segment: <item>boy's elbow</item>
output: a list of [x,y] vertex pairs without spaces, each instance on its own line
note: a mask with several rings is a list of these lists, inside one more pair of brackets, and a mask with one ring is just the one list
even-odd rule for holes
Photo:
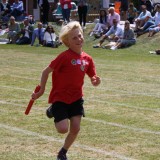
[[48,76],[52,71],[53,70],[49,67],[48,67],[44,69],[42,73],[44,76]]

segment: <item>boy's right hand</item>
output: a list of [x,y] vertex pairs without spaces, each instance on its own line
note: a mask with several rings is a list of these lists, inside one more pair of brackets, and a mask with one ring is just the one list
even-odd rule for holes
[[33,92],[31,96],[32,100],[36,100],[37,99],[41,96],[43,95],[44,91],[45,90],[40,89],[39,92],[35,93]]

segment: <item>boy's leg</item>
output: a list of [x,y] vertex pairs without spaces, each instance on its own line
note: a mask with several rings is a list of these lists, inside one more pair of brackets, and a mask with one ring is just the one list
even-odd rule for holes
[[69,124],[68,119],[64,119],[64,120],[59,121],[61,122],[56,122],[55,125],[56,128],[58,133],[64,134],[68,132]]
[[[67,160],[66,154],[68,150],[75,140],[78,134],[80,129],[81,115],[77,116],[75,116],[70,119],[70,129],[68,134],[65,140],[64,144],[62,148],[59,152],[57,158],[57,160]],[[56,127],[58,132],[62,133],[66,133],[68,130],[68,121],[66,120],[62,120],[64,121],[61,121],[55,124]]]
[[75,140],[78,134],[80,129],[81,118],[80,114],[79,116],[75,116],[70,119],[70,129],[68,134],[65,140],[64,146],[63,147],[68,150],[72,144]]

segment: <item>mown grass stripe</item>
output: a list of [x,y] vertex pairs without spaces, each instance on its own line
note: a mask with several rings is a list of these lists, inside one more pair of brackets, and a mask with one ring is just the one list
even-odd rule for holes
[[[84,120],[96,123],[98,123],[111,126],[122,128],[134,131],[135,132],[139,132],[143,133],[150,134],[160,135],[160,132],[154,131],[149,130],[141,128],[131,127],[129,126],[116,123],[104,121],[105,120],[101,120],[90,118],[85,117]],[[19,105],[21,104],[11,103],[12,102],[9,103],[4,101],[0,101],[1,104],[5,104],[17,106],[22,106],[25,104]],[[35,107],[31,109],[36,110],[37,110],[37,107]],[[44,109],[39,108],[38,110],[44,111]]]
[[[50,136],[43,135],[35,132],[30,131],[15,127],[3,124],[0,124],[0,127],[3,128],[4,128],[11,131],[22,133],[22,134],[31,136],[38,137],[45,140],[49,141],[53,141],[55,142],[62,143],[63,145],[64,141],[65,140],[59,140],[61,139],[54,138]],[[77,148],[81,148],[82,150],[86,150],[98,153],[100,153],[104,154],[108,156],[115,157],[122,160],[135,160],[135,159],[121,155],[115,152],[108,152],[104,150],[102,150],[98,148],[96,148],[89,146],[75,143],[75,144],[72,145]]]

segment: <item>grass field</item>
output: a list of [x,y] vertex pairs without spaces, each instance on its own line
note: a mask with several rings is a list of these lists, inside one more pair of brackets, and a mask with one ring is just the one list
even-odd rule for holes
[[[91,46],[99,41],[88,36],[88,29],[85,34],[86,41],[83,49],[94,58],[97,69],[97,73],[102,79],[101,85],[97,87],[92,86],[88,77],[86,76],[84,87],[85,111],[86,117],[82,119],[81,131],[75,143],[70,149],[68,153],[69,160],[160,160],[160,56],[149,54],[150,50],[158,49],[160,44],[160,34],[155,35],[154,38],[148,38],[146,35],[139,37],[137,44],[132,47],[113,51],[104,49],[93,49]],[[51,76],[48,81],[45,94],[38,100],[37,100],[28,116],[23,114],[30,98],[32,91],[39,82],[41,71],[62,51],[66,49],[64,46],[54,49],[49,48],[11,45],[0,45],[0,136],[0,160],[51,160],[56,159],[57,152],[63,143],[65,136],[57,133],[54,127],[53,120],[46,118],[45,111],[48,106],[47,101],[51,85]]]

